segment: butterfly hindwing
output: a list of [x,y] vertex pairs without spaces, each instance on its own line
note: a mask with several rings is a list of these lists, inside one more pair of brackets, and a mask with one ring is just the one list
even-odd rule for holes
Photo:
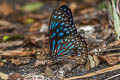
[[[57,45],[57,55],[75,55],[78,54],[76,55],[81,55],[81,53],[88,53],[86,52],[87,50],[87,45],[84,38],[79,34],[74,34],[76,35],[71,35],[67,36],[61,41],[59,45]],[[80,52],[80,53],[79,54],[79,52]]]

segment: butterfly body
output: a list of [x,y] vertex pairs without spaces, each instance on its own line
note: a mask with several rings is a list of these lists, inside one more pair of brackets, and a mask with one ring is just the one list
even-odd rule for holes
[[54,11],[51,17],[49,29],[49,37],[50,49],[50,53],[53,59],[57,60],[58,62],[59,60],[66,61],[68,58],[68,60],[72,60],[73,59],[76,63],[75,58],[78,59],[76,58],[80,59],[78,61],[80,64],[85,62],[87,57],[88,52],[87,47],[86,41],[85,41],[84,37],[82,37],[78,32],[77,34],[77,30],[73,21],[72,13],[70,9],[69,7],[68,9],[68,7],[64,5],[65,6],[63,6],[58,9]]

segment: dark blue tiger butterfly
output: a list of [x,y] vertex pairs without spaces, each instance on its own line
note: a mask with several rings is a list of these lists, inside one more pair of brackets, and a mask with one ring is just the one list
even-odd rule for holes
[[75,56],[73,55],[77,56],[76,55],[83,59],[85,59],[87,54],[87,45],[85,39],[80,35],[82,34],[77,33],[77,30],[73,21],[72,13],[70,9],[71,8],[69,8],[65,5],[62,6],[58,9],[56,11],[55,9],[51,17],[49,29],[49,38],[50,48],[50,52],[52,56],[53,57],[58,58],[60,56],[72,56],[70,55]]

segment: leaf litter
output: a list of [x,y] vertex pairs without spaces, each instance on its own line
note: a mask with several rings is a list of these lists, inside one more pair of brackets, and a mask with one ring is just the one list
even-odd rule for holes
[[[97,10],[93,4],[97,4],[95,0],[92,3],[86,0],[82,2],[72,1],[68,1],[72,3],[68,4],[72,10],[75,22],[79,31],[80,30],[82,29],[87,31],[85,31],[85,36],[87,39],[88,46],[90,50],[90,56],[88,60],[88,63],[83,67],[79,67],[75,68],[72,72],[73,73],[69,72],[74,66],[70,63],[71,64],[63,64],[60,69],[57,65],[51,66],[47,66],[54,63],[49,57],[48,52],[49,54],[48,43],[48,25],[51,11],[54,11],[50,9],[53,8],[57,8],[53,6],[59,2],[53,1],[49,2],[40,2],[34,9],[33,4],[31,8],[28,12],[27,12],[23,10],[15,10],[6,2],[0,4],[1,8],[0,9],[0,58],[0,71],[2,76],[1,79],[6,79],[15,80],[19,79],[22,80],[43,80],[62,79],[66,77],[69,77],[81,75],[88,77],[89,78],[84,78],[80,80],[86,80],[93,79],[102,79],[110,77],[113,73],[119,74],[120,72],[118,67],[109,67],[109,65],[112,65],[119,66],[120,58],[118,51],[119,53],[119,43],[120,41],[116,40],[115,40],[113,36],[110,42],[109,38],[111,38],[110,34],[114,31],[112,27],[108,27],[110,26],[107,20],[107,16],[106,9],[104,8],[100,10]],[[51,7],[48,12],[44,7],[44,6],[48,6],[46,5],[51,6]],[[68,3],[64,0],[63,2],[59,3],[59,5],[66,4]],[[22,38],[18,37],[12,37],[15,35],[20,35],[24,36]],[[96,72],[93,76],[92,73],[96,71],[97,71],[101,74],[99,76]],[[6,9],[3,12],[2,8]],[[31,6],[31,5],[27,5],[27,7]],[[108,72],[110,71],[114,72],[112,73]],[[109,71],[106,73],[107,69]],[[92,76],[94,77],[90,77],[90,75]],[[26,7],[23,8],[27,9]],[[88,30],[85,29],[88,28]],[[38,13],[37,11],[38,8]],[[114,65],[117,64],[119,65]]]

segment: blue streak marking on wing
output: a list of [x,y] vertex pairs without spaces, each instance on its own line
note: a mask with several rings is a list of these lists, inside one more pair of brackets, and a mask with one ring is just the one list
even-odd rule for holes
[[65,44],[63,44],[63,47],[65,47]]
[[59,30],[58,27],[56,31],[58,34]]
[[68,26],[68,24],[64,25],[67,26]]
[[62,9],[64,8],[59,8]]
[[68,48],[72,43],[70,43],[64,48]]
[[69,29],[67,28],[62,29],[65,31],[66,31]]
[[50,27],[50,31],[52,28],[52,26],[53,22],[51,22]]
[[61,26],[65,24],[63,21],[60,25],[61,25]]
[[51,36],[51,38],[55,37],[56,35],[56,33],[54,31]]
[[69,52],[71,50],[68,50],[63,53],[61,54],[65,54]]
[[54,19],[58,17],[57,16],[53,16]]
[[65,11],[68,9],[64,8],[64,12]]
[[59,50],[61,47],[61,45],[59,45],[57,49],[59,52]]
[[60,36],[60,37],[64,35],[65,34],[61,32],[57,35],[59,36]]
[[58,16],[59,20],[61,17],[62,16]]
[[81,47],[78,47],[78,49],[81,49]]
[[63,40],[61,39],[59,40],[58,40],[57,44],[58,44]]
[[63,27],[60,27],[60,29],[63,29]]
[[56,22],[55,26],[58,26],[59,22]]
[[67,31],[66,34],[69,34],[70,32],[71,31]]
[[73,38],[72,41],[75,41]]
[[56,54],[59,55],[65,50],[63,48],[61,51]]
[[53,52],[55,48],[55,40],[53,40],[52,45],[53,43],[52,48]]
[[69,49],[71,49],[75,46],[73,44]]
[[53,22],[52,27],[51,25],[52,29],[55,27],[55,23],[57,22]]

